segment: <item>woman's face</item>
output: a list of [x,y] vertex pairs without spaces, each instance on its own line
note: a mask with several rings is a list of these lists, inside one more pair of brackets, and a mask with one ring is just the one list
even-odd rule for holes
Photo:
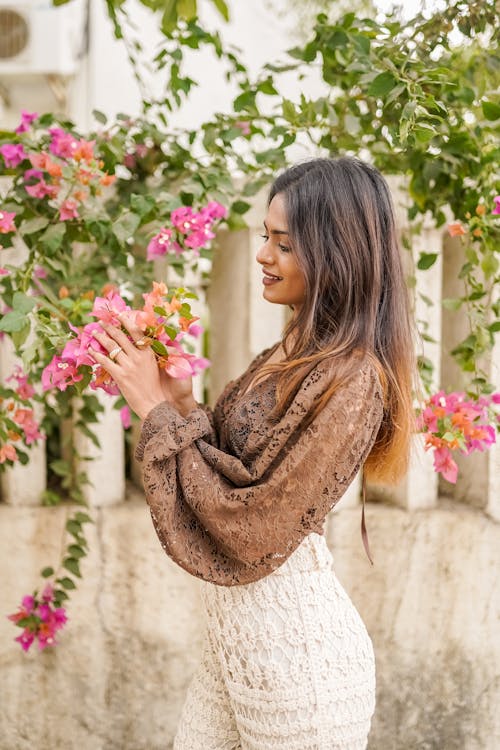
[[257,262],[261,264],[263,272],[263,297],[270,302],[292,306],[296,313],[304,301],[306,289],[305,280],[302,272],[297,263],[296,256],[290,248],[290,244],[284,199],[281,194],[277,194],[273,198],[269,206],[266,218],[264,222],[264,232],[263,237],[265,241],[256,255]]

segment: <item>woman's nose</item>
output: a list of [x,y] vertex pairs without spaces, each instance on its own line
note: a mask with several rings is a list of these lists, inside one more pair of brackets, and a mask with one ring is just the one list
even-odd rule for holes
[[271,248],[269,246],[269,240],[265,240],[257,252],[256,257],[257,262],[261,264],[272,264],[273,260]]

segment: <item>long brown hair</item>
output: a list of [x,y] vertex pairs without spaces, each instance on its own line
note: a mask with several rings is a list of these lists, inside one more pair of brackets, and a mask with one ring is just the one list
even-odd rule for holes
[[368,480],[386,484],[397,483],[408,469],[410,438],[416,427],[411,393],[418,384],[415,351],[415,336],[389,188],[378,170],[356,158],[344,157],[336,159],[316,159],[295,165],[280,175],[270,189],[269,204],[276,194],[283,195],[288,222],[289,244],[304,275],[306,290],[305,302],[284,331],[285,361],[267,366],[262,370],[279,372],[275,416],[283,412],[308,372],[322,359],[335,359],[335,378],[316,408],[316,414],[336,389],[349,380],[359,367],[361,357],[370,357],[377,368],[385,395],[384,417],[377,438],[365,464],[365,474]]

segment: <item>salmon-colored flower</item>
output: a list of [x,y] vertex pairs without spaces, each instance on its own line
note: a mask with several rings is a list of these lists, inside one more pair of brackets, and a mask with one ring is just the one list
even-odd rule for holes
[[18,456],[15,447],[10,444],[6,444],[1,446],[0,447],[0,464],[5,463],[5,461],[13,461],[13,462],[18,460]]
[[451,237],[462,236],[467,234],[467,229],[463,226],[461,222],[458,221],[448,224],[448,231]]

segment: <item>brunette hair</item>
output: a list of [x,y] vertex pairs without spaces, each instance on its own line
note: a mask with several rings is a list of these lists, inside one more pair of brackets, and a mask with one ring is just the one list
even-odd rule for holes
[[295,165],[280,175],[270,189],[269,204],[276,194],[283,196],[288,223],[289,244],[304,275],[306,290],[305,301],[295,318],[289,322],[284,334],[285,362],[263,368],[279,372],[275,415],[282,413],[307,374],[320,361],[330,357],[335,359],[335,378],[316,408],[316,414],[336,390],[355,373],[363,357],[369,356],[377,368],[384,392],[384,416],[379,432],[365,465],[367,480],[391,485],[401,479],[408,467],[411,434],[416,430],[412,394],[418,383],[415,350],[415,338],[408,291],[405,281],[391,197],[387,183],[376,168],[356,158],[343,157],[335,159],[316,159]]

